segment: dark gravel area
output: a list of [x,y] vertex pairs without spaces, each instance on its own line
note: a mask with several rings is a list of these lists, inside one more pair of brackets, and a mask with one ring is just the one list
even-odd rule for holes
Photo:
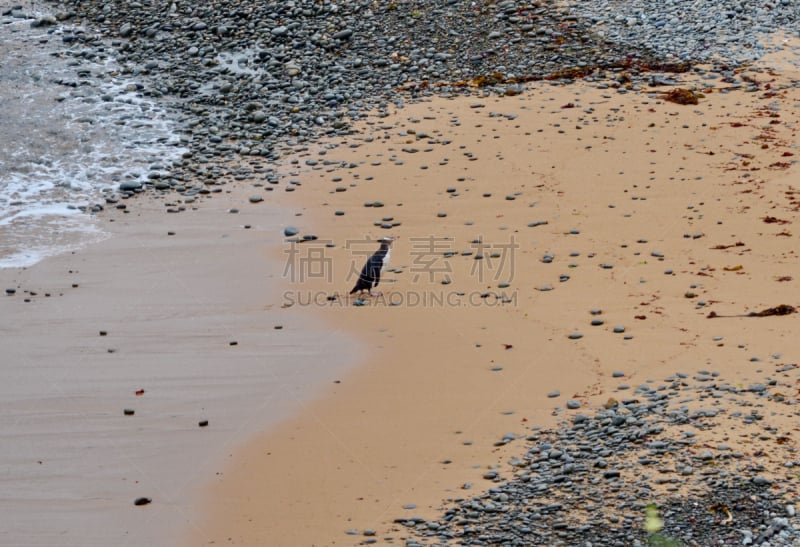
[[645,531],[646,507],[654,503],[664,524],[660,539],[669,538],[677,545],[704,547],[729,545],[800,546],[800,527],[795,514],[800,458],[789,431],[781,431],[769,422],[777,415],[796,419],[798,401],[783,398],[795,378],[779,381],[771,377],[763,383],[740,387],[727,383],[717,374],[705,371],[693,375],[674,375],[661,382],[648,382],[624,398],[610,400],[592,416],[568,411],[571,417],[555,430],[535,430],[519,438],[509,434],[496,444],[518,443],[519,453],[502,466],[483,472],[482,479],[496,483],[487,492],[469,498],[449,500],[440,519],[400,518],[394,521],[412,533],[405,545],[604,546],[658,545],[659,537]]
[[[247,177],[253,171],[242,162],[273,161],[320,138],[348,134],[364,116],[384,116],[388,106],[426,95],[488,94],[511,95],[523,92],[527,81],[546,80],[558,86],[580,79],[624,92],[654,85],[670,85],[669,72],[689,71],[696,61],[712,62],[731,83],[739,81],[731,68],[767,51],[757,45],[759,36],[798,23],[798,7],[783,2],[751,7],[752,2],[717,2],[729,9],[686,8],[685,2],[588,2],[449,0],[345,1],[316,0],[242,1],[67,0],[49,3],[55,15],[38,19],[37,24],[52,25],[63,41],[65,58],[75,64],[82,80],[101,79],[107,75],[81,72],[80,64],[112,57],[144,97],[159,98],[173,110],[183,129],[183,144],[190,150],[182,160],[159,168],[162,189],[184,188],[191,178],[212,186]],[[746,30],[748,38],[737,50],[735,39]],[[746,48],[748,56],[734,54]]]

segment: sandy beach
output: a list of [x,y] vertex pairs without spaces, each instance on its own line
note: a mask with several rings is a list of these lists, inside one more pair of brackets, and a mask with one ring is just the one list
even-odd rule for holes
[[[772,480],[788,504],[798,502],[797,473],[784,464],[797,453],[798,265],[800,42],[786,38],[785,50],[736,73],[736,86],[710,68],[668,75],[669,85],[638,85],[621,69],[597,83],[531,82],[504,97],[475,88],[472,96],[426,97],[364,117],[353,133],[310,144],[295,144],[274,179],[262,176],[263,158],[236,160],[260,171],[187,201],[167,191],[147,191],[95,216],[107,239],[27,268],[0,269],[0,316],[2,477],[0,534],[8,545],[253,545],[302,546],[405,544],[417,533],[398,521],[434,522],[453,504],[513,479],[528,436],[637,397],[636,387],[694,377],[718,377],[755,395],[763,419],[748,430],[725,420],[733,413],[727,399],[714,400],[718,423],[692,431],[691,453],[724,445]],[[396,238],[376,296],[348,295],[365,260],[384,236]],[[677,104],[664,95],[687,89],[698,104]],[[679,402],[692,410],[710,402],[689,398]],[[202,172],[210,189],[214,172]],[[786,313],[761,313],[782,306]]]
[[[84,249],[45,260],[28,269],[0,271],[4,288],[16,291],[2,298],[3,411],[3,461],[2,534],[6,545],[171,545],[194,523],[193,506],[204,484],[221,469],[236,447],[269,426],[297,413],[317,390],[340,376],[360,353],[346,334],[313,318],[271,308],[269,302],[279,294],[281,269],[267,258],[271,248],[279,246],[283,212],[267,206],[228,213],[232,202],[225,196],[192,212],[165,215],[162,200],[142,197],[133,205],[131,214],[112,209],[102,220],[113,237]],[[133,506],[139,497],[153,500],[148,507]]]
[[[698,105],[681,105],[661,99],[662,88],[624,94],[579,84],[568,86],[535,85],[521,97],[424,100],[365,126],[363,134],[334,144],[322,156],[310,150],[287,167],[287,177],[302,183],[293,194],[274,194],[278,203],[303,214],[299,227],[337,245],[324,249],[335,283],[321,277],[294,284],[285,300],[307,313],[359,335],[359,346],[369,352],[362,365],[307,410],[239,451],[208,497],[206,526],[186,544],[354,545],[374,536],[389,544],[407,536],[392,520],[402,517],[434,518],[444,499],[471,495],[461,485],[492,486],[480,478],[488,468],[507,474],[515,443],[495,446],[506,434],[522,435],[532,426],[551,427],[575,412],[563,410],[569,398],[590,410],[648,380],[660,381],[674,373],[712,370],[739,386],[758,381],[787,363],[797,363],[797,315],[753,318],[745,315],[783,304],[796,305],[797,176],[791,159],[797,152],[797,89],[787,83],[797,77],[795,56],[792,71],[779,74],[762,68],[748,74],[761,88],[749,94],[702,75],[682,75],[682,87],[702,93]],[[397,236],[382,296],[359,308],[344,296],[355,278],[346,281],[358,240]],[[776,404],[768,421],[780,431],[795,431],[796,409]],[[337,293],[346,304],[313,297]]]

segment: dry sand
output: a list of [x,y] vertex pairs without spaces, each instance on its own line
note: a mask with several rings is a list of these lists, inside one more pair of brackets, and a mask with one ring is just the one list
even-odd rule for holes
[[[335,143],[322,155],[311,149],[286,166],[287,178],[302,183],[294,193],[275,193],[274,202],[304,214],[297,226],[321,239],[298,247],[298,256],[332,274],[295,281],[283,304],[359,335],[359,345],[370,352],[366,362],[303,413],[239,451],[209,494],[201,529],[190,535],[186,544],[283,545],[355,545],[370,528],[383,543],[398,542],[405,533],[390,522],[397,517],[433,518],[445,497],[462,497],[492,484],[480,477],[491,466],[506,474],[508,457],[521,454],[519,445],[493,446],[507,433],[524,434],[531,425],[551,426],[575,411],[563,411],[567,399],[577,399],[587,411],[647,380],[705,369],[720,372],[727,381],[748,385],[799,359],[798,315],[758,318],[740,316],[781,304],[798,305],[797,212],[800,198],[797,172],[799,88],[784,85],[798,74],[794,57],[787,73],[749,72],[761,84],[759,92],[729,91],[721,80],[685,76],[686,85],[705,92],[698,105],[678,105],[656,97],[664,88],[624,94],[580,84],[566,87],[537,84],[523,96],[426,100],[365,124],[363,133]],[[358,308],[345,295],[363,261],[364,239],[397,236],[382,296]],[[769,419],[780,431],[796,430],[792,413],[781,409]],[[482,261],[460,253],[469,249],[486,255]],[[401,223],[390,229],[377,228],[376,221]],[[466,483],[476,483],[472,492],[459,490]],[[589,325],[597,316],[606,322],[600,326]],[[342,301],[324,300],[338,292]],[[445,249],[459,253],[445,260]],[[378,200],[382,208],[363,206]],[[739,447],[734,433],[727,442]]]
[[[268,203],[246,203],[254,188],[239,188],[180,215],[165,215],[158,200],[138,200],[131,215],[111,212],[113,238],[72,254],[52,258],[26,270],[0,270],[2,285],[18,292],[1,300],[3,484],[1,532],[5,542],[22,545],[82,544],[189,545],[353,545],[365,539],[344,531],[375,529],[379,538],[403,536],[391,522],[401,516],[435,517],[442,501],[492,486],[480,477],[489,466],[507,475],[506,460],[522,449],[517,443],[494,446],[506,433],[523,434],[533,425],[550,426],[574,412],[562,410],[568,399],[579,400],[586,412],[630,387],[680,371],[714,370],[741,384],[760,379],[782,365],[799,362],[798,316],[706,318],[708,314],[737,315],[797,301],[798,141],[798,89],[782,87],[795,65],[787,62],[790,73],[751,72],[761,91],[721,93],[721,81],[697,79],[687,85],[716,86],[695,106],[676,105],[642,93],[536,84],[523,96],[426,100],[371,122],[323,155],[311,149],[286,166],[286,180],[298,179],[297,191],[264,193]],[[346,295],[372,241],[386,234],[398,237],[380,297],[358,307]],[[295,247],[282,241],[279,227],[291,223],[321,239]],[[768,420],[781,430],[795,430],[794,422],[780,410]],[[373,225],[386,216],[402,224],[386,231]],[[132,506],[140,495],[154,499],[145,507]],[[486,254],[482,261],[460,253],[466,250]],[[363,207],[378,199],[385,207]]]

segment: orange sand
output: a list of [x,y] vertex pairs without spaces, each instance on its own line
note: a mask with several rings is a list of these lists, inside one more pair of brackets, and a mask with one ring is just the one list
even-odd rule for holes
[[[762,85],[760,92],[724,91],[725,83],[686,76],[686,84],[706,93],[697,106],[682,106],[659,99],[660,88],[622,94],[581,84],[569,86],[534,85],[523,97],[431,99],[368,122],[361,133],[332,143],[324,156],[310,149],[285,168],[287,177],[303,183],[295,193],[274,192],[274,202],[302,214],[296,225],[338,245],[329,250],[316,243],[302,244],[300,256],[310,259],[323,250],[334,279],[296,279],[282,303],[357,334],[370,357],[299,415],[238,451],[210,491],[200,529],[187,544],[282,545],[357,545],[364,537],[344,535],[345,530],[377,529],[378,537],[398,541],[404,534],[390,523],[395,517],[435,517],[443,499],[476,493],[458,489],[466,481],[489,487],[480,477],[492,465],[507,474],[506,460],[524,450],[518,445],[493,446],[506,433],[524,434],[531,425],[550,426],[574,411],[553,411],[574,397],[590,412],[625,384],[632,387],[682,371],[713,370],[737,384],[764,379],[776,366],[798,361],[798,315],[762,318],[734,317],[707,319],[707,314],[738,315],[785,303],[797,306],[797,212],[800,201],[796,158],[800,92],[784,84],[794,73],[751,72]],[[323,296],[346,292],[355,280],[347,274],[364,261],[347,241],[397,236],[383,295],[358,308],[348,299],[328,304]],[[781,410],[769,419],[781,430],[795,429],[791,414]],[[402,223],[387,231],[373,225],[385,216]],[[477,270],[475,257],[459,255],[466,248],[487,255]],[[597,308],[606,324],[590,327],[590,310]],[[296,303],[310,293],[323,295],[312,307]],[[432,294],[456,298],[448,305],[430,304]],[[517,245],[510,263],[500,266],[509,244]],[[504,294],[511,302],[477,296],[483,293]],[[440,254],[448,248],[460,253],[446,260]],[[367,201],[383,201],[383,208],[365,207]],[[555,256],[551,264],[541,261],[546,252]],[[625,334],[611,332],[615,325],[625,326]]]

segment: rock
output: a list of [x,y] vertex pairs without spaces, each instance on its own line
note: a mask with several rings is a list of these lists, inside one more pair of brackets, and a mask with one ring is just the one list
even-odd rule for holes
[[121,37],[126,38],[131,36],[133,32],[133,28],[131,24],[129,23],[125,23],[119,28],[119,33]]
[[289,226],[285,227],[283,232],[285,237],[291,237],[296,235],[299,234],[299,229],[296,228],[292,226]]
[[334,34],[333,38],[337,40],[346,40],[352,37],[353,33],[353,30],[348,28],[340,31]]
[[263,197],[259,195],[254,195],[249,197],[249,202],[252,203],[259,203],[263,201]]
[[31,27],[34,28],[49,26],[56,25],[57,21],[56,17],[52,15],[45,15],[40,17],[31,23]]
[[139,190],[143,187],[143,183],[139,181],[126,181],[119,184],[119,190],[124,191],[129,191],[127,192]]
[[134,505],[137,506],[143,506],[152,503],[152,499],[150,498],[144,497],[140,497],[136,499],[135,498]]

